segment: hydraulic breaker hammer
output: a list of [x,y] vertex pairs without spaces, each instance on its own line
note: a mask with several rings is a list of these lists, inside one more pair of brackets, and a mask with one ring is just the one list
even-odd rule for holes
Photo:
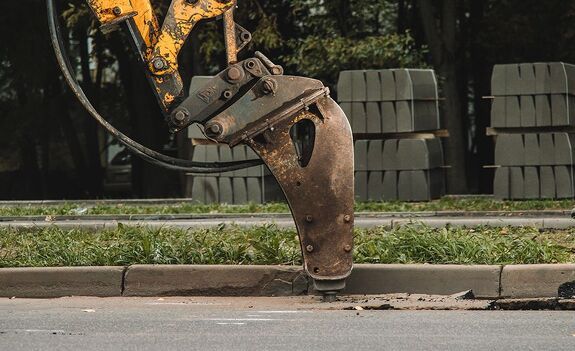
[[[238,53],[251,39],[251,34],[234,21],[235,0],[173,0],[161,25],[152,8],[150,0],[86,0],[104,29],[121,26],[128,31],[130,39],[163,111],[167,123],[172,133],[183,130],[194,124],[202,124],[207,137],[213,141],[234,147],[241,144],[250,146],[261,159],[240,162],[203,164],[177,159],[162,155],[135,142],[107,123],[90,104],[71,71],[68,58],[64,53],[58,25],[58,17],[53,0],[47,0],[52,38],[58,60],[68,84],[91,115],[131,150],[147,160],[161,166],[198,173],[212,173],[244,168],[263,162],[277,180],[288,202],[298,231],[305,270],[314,281],[316,290],[323,293],[327,300],[332,300],[337,292],[343,289],[352,269],[354,213],[354,160],[352,131],[345,114],[330,96],[329,91],[320,81],[308,78],[284,75],[284,70],[258,51],[249,59],[238,61]],[[196,91],[185,92],[178,68],[178,55],[194,26],[200,21],[223,17],[228,67]]]

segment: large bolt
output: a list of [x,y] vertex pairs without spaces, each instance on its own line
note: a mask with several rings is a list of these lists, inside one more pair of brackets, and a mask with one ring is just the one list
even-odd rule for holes
[[223,132],[223,130],[222,126],[218,123],[214,123],[206,125],[206,132],[207,136],[214,138],[216,138],[220,136]]
[[167,68],[167,63],[165,59],[161,57],[157,57],[152,60],[152,64],[153,68],[157,71],[159,71],[163,70]]
[[231,81],[237,81],[241,79],[242,77],[242,72],[239,68],[234,66],[229,69],[227,73],[228,79]]
[[112,10],[113,14],[116,16],[120,16],[122,14],[122,10],[119,6],[115,6]]
[[274,79],[268,78],[264,80],[263,83],[262,88],[263,86],[263,92],[266,94],[275,94],[277,91],[278,87],[277,83]]
[[172,119],[173,123],[179,126],[181,126],[188,122],[189,114],[187,111],[183,110],[177,110],[179,111],[175,112]]

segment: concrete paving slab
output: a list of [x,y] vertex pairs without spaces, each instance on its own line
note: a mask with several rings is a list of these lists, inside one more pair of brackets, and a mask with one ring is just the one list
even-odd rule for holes
[[367,120],[366,107],[364,102],[353,102],[351,106],[351,115],[352,117],[351,122],[353,133],[368,133],[367,126]]
[[398,201],[398,171],[385,171],[383,181],[383,201]]
[[353,70],[352,73],[352,102],[363,102],[367,101],[367,86],[365,76],[365,71],[361,70]]
[[509,167],[500,167],[495,170],[494,183],[494,195],[497,199],[502,200],[510,198],[510,176]]
[[523,63],[519,65],[521,81],[521,95],[532,95],[536,94],[537,88],[537,82],[536,77],[535,68],[533,63]]
[[534,64],[536,79],[536,94],[540,95],[543,94],[551,94],[551,74],[549,65],[546,63],[536,63]]
[[536,115],[535,100],[534,96],[530,96],[522,95],[520,98],[521,120],[521,127],[536,127]]
[[[541,163],[541,157],[538,134],[530,133],[524,135],[523,139],[524,143],[524,156],[525,154],[524,164],[528,166],[539,166]],[[545,156],[548,157],[548,155]]]
[[551,95],[551,102],[552,122],[552,126],[558,127],[565,126],[569,126],[572,119],[573,112],[573,108],[570,104],[570,100],[568,96],[564,95]]
[[367,159],[367,169],[370,171],[383,171],[384,169],[383,151],[384,145],[384,140],[372,140],[368,142]]
[[542,199],[552,199],[556,198],[556,188],[555,177],[553,167],[549,166],[541,166],[540,169],[540,184],[541,188],[540,193]]
[[381,102],[382,92],[381,90],[382,86],[380,76],[380,70],[365,70],[365,76],[367,87],[367,101],[372,102]]
[[536,126],[541,127],[547,127],[552,126],[551,106],[550,95],[536,95],[535,98],[535,106],[536,122]]
[[384,171],[370,171],[368,175],[368,200],[375,201],[381,201],[384,196],[384,190],[383,179]]
[[541,157],[540,165],[545,166],[550,166],[555,165],[555,149],[553,137],[553,133],[540,133],[539,136],[540,154],[547,157]]
[[382,118],[380,110],[380,102],[366,102],[366,133],[372,133],[377,134],[382,133]]
[[575,195],[574,189],[573,170],[571,166],[555,166],[554,168],[556,188],[556,195],[558,199],[572,199]]
[[511,96],[520,95],[522,90],[522,83],[518,64],[509,64],[505,66],[506,70],[506,95]]
[[495,96],[492,102],[491,111],[491,127],[496,128],[506,128],[506,97],[502,96]]
[[524,167],[524,199],[539,199],[541,194],[540,193],[541,185],[540,187],[539,173],[537,167]]
[[514,128],[521,127],[521,119],[520,96],[508,96],[504,99],[506,99],[506,127],[510,128]]
[[338,83],[337,88],[337,94],[338,102],[342,103],[343,102],[349,102],[353,101],[352,96],[352,71],[342,71],[339,75]]
[[392,102],[397,100],[396,89],[396,85],[394,72],[391,70],[380,70],[381,88],[381,101],[386,102]]
[[434,70],[430,69],[409,69],[408,71],[411,80],[414,100],[427,100],[429,101],[438,99],[438,87],[436,78]]
[[397,115],[395,106],[394,102],[388,101],[390,102],[382,102],[380,106],[381,106],[381,112],[382,122],[381,120],[382,128],[382,133],[394,133],[398,132],[397,121]]
[[505,65],[495,65],[493,69],[491,80],[491,94],[494,96],[506,96],[506,70]]
[[242,177],[234,177],[232,180],[233,192],[234,204],[244,204],[248,203],[248,197],[246,179]]

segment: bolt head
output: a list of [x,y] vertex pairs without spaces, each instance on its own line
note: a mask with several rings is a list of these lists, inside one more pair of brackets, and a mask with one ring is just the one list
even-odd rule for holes
[[119,6],[115,6],[112,10],[113,14],[117,16],[120,16],[122,14],[122,10]]
[[351,220],[351,216],[349,215],[345,215],[344,217],[344,221],[347,223],[349,223]]
[[352,246],[350,245],[345,245],[344,248],[345,252],[351,252],[352,250]]
[[181,110],[180,110],[176,112],[174,117],[177,122],[183,122],[187,119],[188,115],[185,111]]
[[277,91],[277,83],[275,80],[271,79],[265,79],[263,83],[263,90],[265,94],[275,94]]
[[237,67],[233,66],[228,70],[227,75],[229,80],[234,81],[240,80],[242,77],[242,71]]
[[311,215],[307,215],[306,218],[306,222],[310,223],[313,222],[313,216]]
[[306,247],[306,251],[310,253],[314,251],[314,247],[311,245],[307,245]]
[[211,137],[217,137],[221,135],[223,131],[223,129],[221,125],[217,123],[213,123],[206,126],[206,134]]
[[164,58],[159,57],[152,59],[152,65],[155,70],[162,70],[166,68],[167,67],[167,63]]

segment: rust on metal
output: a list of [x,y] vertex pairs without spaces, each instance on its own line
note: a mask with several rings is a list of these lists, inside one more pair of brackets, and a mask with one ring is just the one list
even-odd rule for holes
[[238,47],[236,33],[236,24],[234,20],[234,14],[235,0],[233,5],[224,15],[224,34],[228,65],[235,64],[238,60]]
[[[354,158],[352,132],[345,114],[330,97],[325,96],[317,102],[317,112],[303,110],[278,122],[265,131],[269,138],[252,138],[245,141],[264,161],[280,185],[287,199],[295,221],[303,253],[305,269],[311,277],[317,280],[343,280],[351,273],[352,265],[354,196],[353,165]],[[304,168],[300,165],[298,155],[290,134],[291,128],[303,120],[310,120],[315,127],[316,140],[310,161]]]

